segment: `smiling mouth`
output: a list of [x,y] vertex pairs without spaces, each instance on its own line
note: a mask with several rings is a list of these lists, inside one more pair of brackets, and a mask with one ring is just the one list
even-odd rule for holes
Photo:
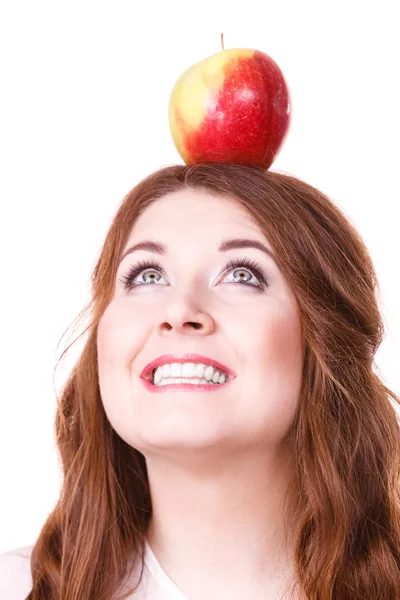
[[232,382],[236,377],[231,377],[226,373],[221,372],[220,379],[221,380],[215,381],[204,378],[204,374],[201,378],[192,376],[192,377],[169,377],[162,378],[155,383],[153,378],[158,367],[150,372],[147,376],[142,376],[140,377],[147,387],[155,391],[166,391],[170,389],[189,391],[209,391],[218,389]]
[[142,374],[141,377],[157,387],[160,384],[185,383],[219,385],[223,384],[231,379],[230,373],[222,369],[211,364],[199,363],[201,369],[193,368],[193,364],[187,370],[184,366],[183,370],[179,369],[175,369],[175,365],[172,366],[172,372],[170,368],[166,370],[162,368],[165,365],[158,365],[146,374]]
[[229,382],[231,378],[230,378],[228,373],[222,372],[219,375],[219,380],[215,382],[212,378],[208,380],[203,374],[203,377],[197,377],[193,376],[189,377],[181,377],[183,376],[172,377],[169,375],[166,377],[161,377],[161,379],[155,383],[155,374],[158,368],[153,369],[149,375],[144,378],[156,387],[161,387],[165,385],[171,385],[175,384],[178,385],[182,384],[195,385],[206,385],[215,386],[222,385]]

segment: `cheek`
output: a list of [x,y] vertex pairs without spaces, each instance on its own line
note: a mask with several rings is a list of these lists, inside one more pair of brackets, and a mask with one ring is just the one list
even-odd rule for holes
[[131,307],[116,299],[107,308],[99,322],[97,333],[98,372],[100,393],[103,406],[109,420],[114,429],[125,439],[123,434],[128,423],[134,422],[134,403],[132,403],[132,389],[133,369],[137,378],[139,372],[134,359],[140,354],[148,338],[149,332],[147,328],[143,326],[143,319],[133,317]]
[[112,422],[116,415],[127,408],[122,405],[125,398],[129,398],[130,388],[130,368],[136,352],[134,332],[126,326],[126,321],[118,310],[111,305],[104,313],[98,325],[97,342],[99,384],[102,402],[109,418]]
[[287,373],[295,376],[301,374],[302,368],[303,348],[301,328],[300,322],[296,315],[291,314],[289,315],[284,315],[272,322],[266,333],[266,338],[269,342],[264,346],[269,362],[275,363],[275,365],[287,370]]
[[294,308],[286,309],[270,307],[271,310],[254,313],[252,319],[246,322],[243,329],[238,329],[242,343],[244,365],[249,363],[248,357],[252,357],[250,366],[253,376],[259,376],[261,372],[270,375],[282,371],[295,376],[302,373],[303,343],[300,318]]
[[291,413],[297,406],[301,384],[303,365],[303,345],[300,321],[294,315],[286,315],[274,320],[264,332],[265,333],[261,356],[266,374],[266,378],[276,394],[276,401],[281,400],[281,405]]
[[128,372],[140,346],[140,339],[137,325],[131,315],[123,307],[119,306],[117,302],[112,302],[103,314],[98,327],[97,343],[99,370],[107,371],[112,370],[124,371]]
[[120,354],[122,350],[121,345],[122,330],[119,321],[117,312],[110,307],[108,307],[102,317],[98,325],[97,342],[99,369],[99,375],[111,368],[116,364],[120,358]]
[[243,364],[248,364],[248,373],[245,378],[249,391],[248,398],[252,398],[252,418],[254,422],[254,428],[259,427],[263,436],[267,428],[269,439],[274,439],[277,443],[285,437],[292,423],[299,400],[299,396],[301,388],[303,364],[303,342],[300,321],[295,313],[276,314],[268,313],[258,322],[264,324],[253,329],[254,335],[247,336],[247,346],[242,345]]

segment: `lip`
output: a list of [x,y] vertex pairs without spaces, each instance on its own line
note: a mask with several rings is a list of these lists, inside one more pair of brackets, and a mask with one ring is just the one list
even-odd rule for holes
[[141,378],[151,382],[152,376],[152,372],[154,369],[167,363],[179,363],[192,362],[215,366],[229,375],[229,380],[235,379],[236,375],[230,368],[216,360],[215,359],[198,354],[192,353],[188,354],[166,354],[159,357],[147,365],[142,371],[140,375]]
[[165,393],[169,391],[179,392],[177,391],[191,392],[192,395],[194,391],[195,392],[205,392],[210,393],[219,390],[224,387],[228,386],[232,383],[232,379],[227,380],[225,383],[216,385],[204,384],[190,384],[186,383],[182,384],[175,384],[173,383],[165,385],[159,386],[155,385],[148,379],[141,377],[141,381],[148,390],[153,393]]

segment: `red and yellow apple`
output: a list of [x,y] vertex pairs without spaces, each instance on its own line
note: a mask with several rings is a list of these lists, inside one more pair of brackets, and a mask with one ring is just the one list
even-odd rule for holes
[[232,162],[268,167],[272,164],[289,128],[291,103],[290,94],[282,72],[276,63],[267,55],[257,50],[247,49],[227,49],[217,53],[191,66],[177,80],[172,90],[169,106],[169,121],[171,132],[176,148],[186,165],[210,161]]

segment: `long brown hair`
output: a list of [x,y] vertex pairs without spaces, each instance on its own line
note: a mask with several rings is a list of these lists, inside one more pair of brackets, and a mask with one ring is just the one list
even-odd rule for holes
[[400,425],[394,402],[400,405],[400,398],[383,384],[373,359],[384,337],[384,326],[378,305],[378,281],[372,262],[360,235],[341,211],[322,192],[292,176],[244,165],[207,163],[194,166],[169,166],[150,175],[129,192],[118,209],[93,272],[91,301],[77,319],[89,318],[89,324],[77,339],[87,334],[85,346],[58,398],[55,432],[63,470],[63,483],[59,499],[44,525],[31,554],[33,588],[26,600],[110,600],[135,564],[142,568],[146,534],[152,511],[145,458],[139,451],[125,443],[111,426],[104,411],[99,390],[96,340],[98,323],[114,293],[117,263],[138,216],[157,198],[187,186],[237,200],[248,211],[267,238],[298,301],[306,344],[301,393],[291,433],[296,457],[296,476],[288,490],[288,502],[295,516],[296,530],[294,556],[298,590],[309,600],[393,600],[400,597]]

